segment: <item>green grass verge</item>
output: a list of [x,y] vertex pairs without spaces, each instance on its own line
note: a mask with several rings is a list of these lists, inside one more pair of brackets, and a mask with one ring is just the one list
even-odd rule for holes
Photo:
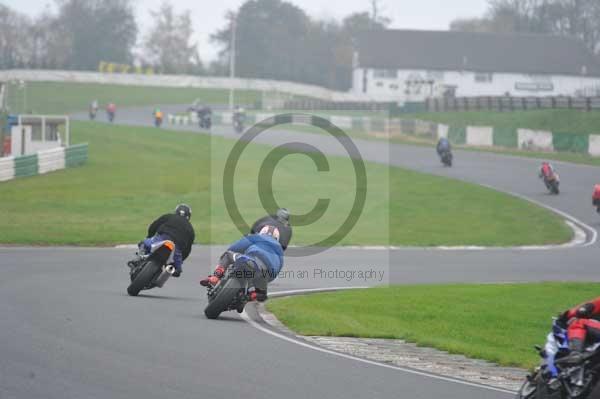
[[600,134],[600,111],[589,112],[573,110],[532,110],[530,111],[500,112],[484,111],[426,113],[406,114],[401,117],[405,119],[418,119],[436,122],[458,127],[475,126],[489,126],[509,128],[513,129],[524,128],[539,130],[548,130],[554,132],[585,134]]
[[[215,104],[226,104],[228,100],[228,90],[222,89],[177,88],[161,87],[131,86],[104,84],[45,82],[27,82],[25,90],[18,85],[12,83],[8,88],[8,104],[13,113],[31,112],[39,114],[62,114],[76,111],[87,110],[90,103],[96,98],[102,106],[113,101],[118,107],[131,106],[139,106],[161,104],[190,104],[196,99]],[[252,104],[260,98],[260,93],[256,91],[242,90],[236,90],[236,101],[243,104]]]
[[290,297],[269,301],[267,308],[277,316],[279,320],[296,332],[303,335],[337,336],[402,339],[426,346],[510,366],[532,367],[540,360],[532,347],[536,344],[543,344],[551,326],[551,317],[568,308],[598,295],[600,284],[558,283],[532,284],[478,285],[437,285],[397,286],[356,291],[318,294]]
[[[90,160],[85,166],[44,175],[0,183],[2,211],[1,243],[37,244],[108,244],[135,242],[144,234],[146,225],[156,216],[170,210],[179,202],[188,202],[194,209],[193,221],[201,243],[226,243],[239,237],[224,205],[222,184],[224,166],[234,141],[187,132],[177,132],[150,128],[115,126],[76,121],[73,125],[73,142],[89,142]],[[401,245],[506,245],[556,243],[568,240],[572,233],[563,221],[548,211],[518,199],[479,186],[376,164],[367,164],[367,190],[365,207],[356,225],[340,244]],[[352,208],[355,180],[351,161],[346,158],[328,158],[329,172],[318,172],[312,160],[300,153],[282,158],[274,173],[273,190],[276,200],[298,214],[308,213],[315,205],[317,198],[330,198],[331,202],[325,216],[310,226],[296,226],[293,244],[311,244],[326,238],[335,226],[340,226]],[[266,146],[250,145],[240,160],[235,180],[236,199],[243,215],[250,222],[264,213],[258,194],[257,176],[264,159],[272,149]]]

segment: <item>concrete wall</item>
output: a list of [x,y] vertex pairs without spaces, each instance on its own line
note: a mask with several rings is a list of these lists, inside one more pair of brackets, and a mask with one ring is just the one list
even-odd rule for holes
[[231,87],[242,90],[276,91],[325,100],[336,101],[370,101],[375,100],[368,95],[335,91],[318,86],[285,81],[257,79],[248,79],[236,78],[231,80],[225,77],[204,77],[184,75],[144,75],[71,71],[37,70],[6,70],[0,72],[0,81],[14,80],[60,82],[91,83],[164,87],[187,87],[198,88],[227,89]]

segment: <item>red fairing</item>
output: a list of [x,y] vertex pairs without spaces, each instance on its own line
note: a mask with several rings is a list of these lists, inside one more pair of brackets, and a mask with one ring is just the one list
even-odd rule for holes
[[600,322],[596,320],[590,319],[578,319],[569,325],[568,334],[569,340],[573,340],[576,339],[585,342],[587,335],[589,329],[596,330],[600,331]]
[[600,184],[597,184],[594,186],[593,199],[596,200],[600,199]]
[[544,163],[542,166],[542,174],[547,177],[550,177],[552,173],[552,171],[549,165],[550,164]]

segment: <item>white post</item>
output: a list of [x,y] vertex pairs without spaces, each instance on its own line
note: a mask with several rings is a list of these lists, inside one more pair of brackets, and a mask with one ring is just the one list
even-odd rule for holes
[[66,139],[66,143],[65,147],[69,147],[70,139],[70,121],[69,117],[66,117],[65,121]]
[[24,102],[24,106],[23,113],[27,113],[27,84],[24,80],[23,84],[23,88],[24,94],[23,92],[24,97],[23,102]]
[[46,117],[44,116],[42,116],[42,143],[45,143],[46,139]]
[[234,104],[234,88],[235,68],[236,39],[236,35],[237,15],[232,13],[231,18],[231,26],[230,49],[230,79],[229,102],[229,110],[233,112]]

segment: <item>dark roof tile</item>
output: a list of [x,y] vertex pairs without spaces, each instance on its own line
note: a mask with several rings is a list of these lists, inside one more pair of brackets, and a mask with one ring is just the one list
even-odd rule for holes
[[581,41],[572,38],[546,35],[479,33],[446,31],[386,30],[364,32],[358,36],[356,42],[359,53],[359,63],[362,68],[383,68],[447,70],[465,70],[482,72],[540,74],[582,75],[582,70],[586,70],[588,76],[600,76],[600,60],[587,49]]

